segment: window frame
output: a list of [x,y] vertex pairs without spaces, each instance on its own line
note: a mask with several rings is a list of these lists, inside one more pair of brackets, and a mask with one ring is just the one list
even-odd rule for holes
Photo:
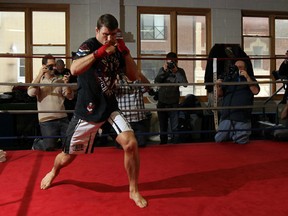
[[[256,79],[263,79],[274,80],[272,72],[279,69],[280,68],[276,68],[276,59],[278,58],[282,58],[286,55],[285,54],[284,52],[283,55],[276,55],[276,50],[275,43],[276,39],[275,30],[275,20],[278,19],[287,19],[288,21],[288,12],[263,11],[246,10],[242,10],[241,21],[241,27],[242,25],[241,32],[242,44],[244,47],[244,38],[250,37],[254,36],[248,36],[243,34],[243,17],[260,17],[258,18],[264,17],[269,19],[269,36],[255,36],[255,37],[268,38],[270,39],[270,56],[269,54],[270,60],[270,74],[268,75],[255,75]],[[273,98],[277,100],[281,100],[283,96],[284,95],[280,94],[273,95],[277,90],[277,88],[276,83],[271,83],[270,95],[274,96]],[[266,97],[257,97],[262,99],[266,98],[269,98],[270,96]],[[267,55],[262,57],[267,58]]]
[[[39,56],[33,55],[33,47],[37,45],[44,46],[56,46],[52,44],[33,44],[32,31],[33,33],[32,16],[33,11],[44,12],[64,12],[66,21],[65,25],[66,37],[65,35],[66,44],[60,44],[65,47],[65,58],[69,58],[70,54],[70,5],[68,4],[26,4],[0,3],[0,11],[15,12],[23,12],[25,13],[24,17],[25,21],[25,53],[23,54],[20,53],[16,54],[4,53],[0,53],[0,57],[12,57],[25,58],[25,83],[30,83],[33,79],[33,58],[41,58],[44,56]],[[70,65],[70,61],[68,60],[66,64],[68,68]],[[59,47],[59,44],[55,45]]]
[[[140,37],[144,40],[165,40],[167,39],[167,35],[165,27],[165,24],[163,26],[160,26],[161,27],[163,27],[164,31],[163,36],[162,38],[157,38],[155,35],[155,30],[158,26],[159,27],[158,25],[155,24],[155,15],[153,18],[153,23],[152,27],[153,29],[153,33],[152,38],[145,38],[144,32],[143,34],[141,31],[143,30],[142,27],[144,26],[140,26],[140,34],[143,35]],[[165,23],[165,20],[164,18],[163,21]],[[141,20],[141,15],[140,18]]]
[[[170,40],[171,51],[177,53],[179,59],[184,58],[182,59],[187,60],[187,57],[192,58],[207,58],[209,54],[211,47],[211,37],[212,33],[211,20],[211,8],[188,8],[154,7],[148,7],[142,6],[137,8],[137,62],[138,70],[141,71],[141,60],[146,58],[149,59],[154,58],[158,60],[166,57],[166,54],[141,54],[141,14],[157,14],[170,15],[171,42]],[[179,15],[203,16],[205,16],[206,20],[206,54],[190,54],[192,55],[184,54],[185,55],[178,54],[177,47],[177,16]],[[207,101],[207,95],[199,95],[200,101]],[[204,79],[204,73],[203,75],[203,81]],[[195,77],[195,73],[193,76]],[[203,84],[204,87],[204,81]]]

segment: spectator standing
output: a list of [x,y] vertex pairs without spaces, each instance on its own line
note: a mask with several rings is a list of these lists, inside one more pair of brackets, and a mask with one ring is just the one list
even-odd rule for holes
[[[179,67],[178,66],[177,53],[171,52],[166,55],[167,59],[164,64],[160,69],[155,79],[155,83],[188,83],[184,69]],[[178,114],[178,110],[170,111],[165,111],[157,110],[158,117],[160,130],[160,144],[168,144],[168,126],[169,126],[168,122],[170,122],[170,126],[172,133],[172,143],[178,143],[179,139],[179,135],[177,134],[178,122],[179,117]],[[158,98],[157,109],[170,108],[179,108],[180,92],[178,85],[173,86],[169,86],[160,86],[158,92]]]
[[[148,113],[145,111],[137,111],[140,110],[144,110],[145,108],[144,103],[144,99],[143,94],[148,91],[149,87],[139,86],[129,86],[129,84],[149,83],[149,81],[141,74],[142,80],[131,81],[128,77],[123,74],[121,74],[118,79],[118,87],[116,91],[116,95],[118,102],[119,108],[122,110],[125,116],[132,127],[135,133],[138,143],[138,147],[145,147],[147,140],[147,133],[145,136],[145,133],[149,132],[149,124]],[[123,111],[124,110],[130,110],[128,111]]]

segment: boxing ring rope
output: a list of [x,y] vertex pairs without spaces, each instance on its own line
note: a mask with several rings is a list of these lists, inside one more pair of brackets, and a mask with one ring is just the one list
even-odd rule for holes
[[[187,111],[212,110],[217,111],[225,109],[262,109],[271,108],[275,109],[275,106],[270,106],[265,103],[261,105],[245,106],[231,106],[227,107],[217,106],[194,107],[184,108],[185,107],[177,108],[155,108],[135,109],[131,110],[127,109],[121,111],[123,112],[135,111],[139,112],[143,111],[147,112],[168,111]],[[171,86],[207,86],[212,85],[213,87],[216,83],[213,82],[209,83],[202,82],[204,83],[149,83],[121,84],[121,86],[127,85],[133,87],[137,87],[146,86],[150,87]],[[41,111],[35,110],[0,110],[0,113],[19,114],[46,113],[73,113],[75,110],[64,110],[60,111],[50,110]],[[190,134],[215,133],[216,131],[215,129],[209,130],[204,130],[196,130],[169,132],[155,132],[139,133],[139,135],[145,135],[150,136],[164,134]],[[74,87],[78,85],[71,83],[66,84],[62,83],[52,84],[46,84],[24,83],[0,82],[0,86],[51,86],[69,86]],[[236,85],[259,84],[275,84],[279,83],[284,85],[288,83],[288,81],[283,80],[279,81],[274,81],[269,81],[247,82],[222,82],[221,85]],[[38,136],[7,136],[5,137],[0,137],[0,139],[14,139],[25,138],[29,139],[40,138],[64,138],[60,136],[52,136],[48,137]],[[275,125],[277,127],[265,128],[252,128],[249,130],[254,131],[258,130],[261,131],[270,130],[287,129],[286,127]],[[208,58],[178,58],[178,60],[213,60]],[[141,58],[141,60],[159,60],[157,59],[165,60],[165,58]],[[26,56],[18,55],[7,55],[5,57],[9,57],[22,58]],[[270,58],[249,58],[250,59],[272,59]],[[100,136],[108,136],[112,134],[100,134]],[[41,58],[44,56],[33,56],[33,58]],[[225,60],[225,58],[221,58],[221,60]],[[228,131],[235,131],[233,130],[225,130]],[[237,58],[239,60],[242,58]],[[243,58],[243,60],[248,58]],[[236,131],[240,131],[239,129]]]

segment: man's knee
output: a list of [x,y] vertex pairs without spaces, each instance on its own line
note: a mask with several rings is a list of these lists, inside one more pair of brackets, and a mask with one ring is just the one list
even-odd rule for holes
[[214,137],[215,142],[219,143],[225,141],[226,141],[227,137],[227,133],[221,132],[220,132],[216,133],[216,135]]
[[131,152],[135,151],[137,148],[137,141],[135,135],[133,131],[126,131],[128,132],[123,132],[118,135],[116,139],[116,140],[122,147],[124,151]]
[[245,144],[249,142],[249,140],[250,134],[248,133],[239,133],[241,134],[237,134],[237,136],[233,137],[235,142],[239,144]]

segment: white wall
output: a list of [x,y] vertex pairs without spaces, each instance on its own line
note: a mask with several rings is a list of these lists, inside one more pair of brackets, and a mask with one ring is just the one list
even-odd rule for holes
[[[129,35],[129,41],[127,44],[131,50],[133,56],[136,56],[137,44],[137,6],[170,7],[208,8],[211,8],[212,20],[212,45],[216,43],[241,43],[241,9],[250,10],[281,11],[288,11],[288,0],[50,0],[48,3],[47,0],[0,0],[1,3],[46,3],[70,4],[70,43],[71,51],[75,51],[84,40],[95,35],[95,28],[98,17],[105,13],[111,13],[118,19],[121,25],[120,27]],[[119,15],[123,8],[124,14]],[[121,20],[123,16],[126,20]],[[120,4],[123,4],[122,9]]]
[[[81,43],[85,40],[91,37],[95,36],[95,28],[97,24],[98,17],[103,14],[108,13],[112,14],[120,21],[120,5],[119,0],[108,0],[102,1],[104,0],[77,1],[75,0],[70,6],[70,45],[71,51],[76,51]],[[65,2],[71,2],[70,0]]]

